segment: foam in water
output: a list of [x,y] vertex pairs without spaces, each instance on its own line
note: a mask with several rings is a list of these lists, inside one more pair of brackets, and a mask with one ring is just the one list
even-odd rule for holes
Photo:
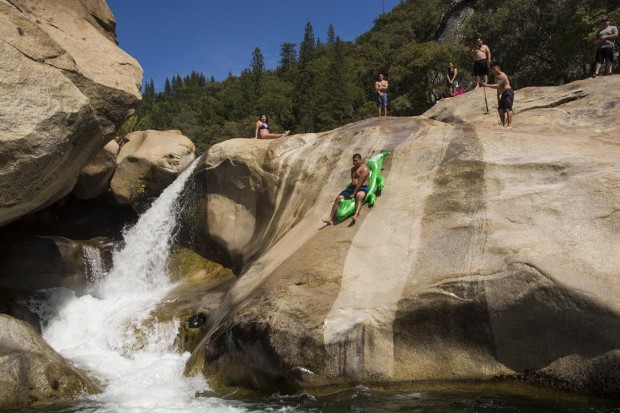
[[[124,233],[124,247],[114,252],[112,270],[96,284],[92,293],[78,297],[71,289],[56,289],[47,291],[46,301],[35,308],[43,320],[43,335],[49,344],[61,354],[88,371],[104,383],[105,391],[91,400],[96,406],[95,411],[107,412],[120,411],[148,412],[193,411],[244,411],[231,403],[216,398],[196,398],[196,393],[209,389],[203,377],[185,378],[182,373],[189,354],[177,354],[172,347],[179,325],[178,321],[154,326],[145,326],[149,313],[171,287],[166,268],[168,256],[174,241],[178,218],[182,208],[179,199],[186,182],[198,161],[196,161],[169,186],[132,228]],[[102,267],[95,257],[89,270],[95,273]]]

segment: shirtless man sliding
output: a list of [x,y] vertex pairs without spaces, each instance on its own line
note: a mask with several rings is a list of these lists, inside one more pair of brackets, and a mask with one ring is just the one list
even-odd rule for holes
[[478,88],[481,80],[485,83],[489,82],[488,81],[488,77],[489,69],[491,65],[491,52],[488,46],[484,44],[482,38],[478,37],[475,44],[474,48],[470,51],[470,55],[474,61],[474,78],[476,83],[475,88]]
[[498,110],[503,127],[512,128],[512,109],[514,97],[514,92],[511,87],[507,75],[501,71],[500,65],[494,62],[491,66],[491,70],[495,77],[497,84],[491,84],[483,83],[483,86],[497,89]]
[[353,157],[353,166],[351,169],[351,182],[346,189],[337,196],[328,219],[321,220],[328,225],[333,225],[333,220],[342,200],[346,198],[351,198],[355,197],[356,203],[356,208],[355,213],[352,219],[353,223],[357,221],[363,201],[369,189],[368,188],[370,172],[368,166],[364,163],[360,154],[355,154]]

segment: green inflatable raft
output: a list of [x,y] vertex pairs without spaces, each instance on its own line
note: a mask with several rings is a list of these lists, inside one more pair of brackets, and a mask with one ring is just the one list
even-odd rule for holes
[[[363,202],[373,206],[376,200],[376,192],[383,189],[385,185],[385,179],[381,174],[383,159],[391,153],[388,152],[382,152],[382,153],[375,155],[368,160],[367,165],[370,171],[369,182],[369,190]],[[337,211],[336,216],[339,221],[343,221],[355,213],[355,198],[342,199],[342,200]]]

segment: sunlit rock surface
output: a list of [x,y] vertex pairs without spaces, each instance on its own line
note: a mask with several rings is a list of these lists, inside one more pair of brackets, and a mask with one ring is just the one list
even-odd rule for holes
[[0,3],[0,95],[0,117],[2,124],[0,131],[0,225],[10,222],[28,213],[44,207],[68,194],[76,183],[77,177],[93,153],[97,153],[104,145],[115,137],[115,133],[139,103],[142,70],[138,63],[117,46],[114,19],[105,1],[91,0],[61,0],[57,1],[13,0]]
[[[268,141],[234,139],[211,147],[197,179],[205,184],[201,220],[204,237],[231,261],[240,277],[209,322],[207,335],[189,362],[188,371],[200,370],[226,381],[264,388],[288,385],[305,388],[323,385],[430,380],[442,381],[515,377],[574,390],[620,395],[620,143],[620,76],[584,80],[558,87],[524,89],[516,91],[514,129],[502,129],[495,111],[495,91],[486,90],[491,112],[485,113],[483,88],[440,102],[422,117],[370,119],[324,133],[299,135]],[[323,227],[321,219],[327,216],[334,198],[347,184],[352,155],[358,151],[366,158],[385,149],[392,153],[383,165],[387,184],[373,209],[363,208],[359,222]]]
[[147,197],[156,197],[182,173],[195,158],[195,146],[191,140],[175,130],[164,131],[149,130],[132,132],[125,138],[127,142],[123,145],[116,159],[117,166],[110,185],[112,193],[117,203],[121,205],[126,204],[135,205]]

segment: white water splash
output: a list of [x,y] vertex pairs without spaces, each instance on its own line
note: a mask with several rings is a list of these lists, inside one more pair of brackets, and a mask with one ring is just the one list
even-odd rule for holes
[[[47,342],[61,354],[98,378],[105,386],[104,392],[87,400],[84,410],[102,412],[195,412],[214,411],[231,412],[246,411],[236,403],[214,398],[196,397],[196,393],[208,390],[208,385],[202,377],[186,378],[182,373],[189,354],[177,354],[172,347],[179,325],[179,321],[153,326],[144,325],[150,312],[171,287],[167,272],[168,255],[173,244],[182,207],[178,202],[187,181],[196,165],[197,160],[168,187],[131,229],[124,233],[124,247],[114,252],[112,270],[94,287],[92,295],[78,296],[71,290],[61,288],[48,291],[46,301],[35,306],[44,323],[43,335]],[[137,341],[136,331],[141,332],[142,341]],[[94,259],[93,268],[101,268]]]

